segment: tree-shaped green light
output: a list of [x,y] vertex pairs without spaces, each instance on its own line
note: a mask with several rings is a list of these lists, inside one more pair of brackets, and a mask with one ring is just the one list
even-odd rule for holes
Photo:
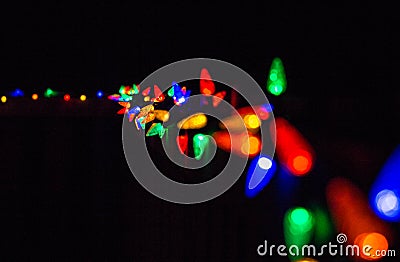
[[267,91],[276,96],[277,96],[281,95],[286,89],[287,84],[285,72],[283,64],[280,58],[274,58],[272,62],[269,74],[267,81]]

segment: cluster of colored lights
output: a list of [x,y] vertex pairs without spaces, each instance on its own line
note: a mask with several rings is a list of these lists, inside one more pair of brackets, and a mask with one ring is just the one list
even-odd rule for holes
[[[70,100],[74,98],[68,93],[61,93],[63,92],[56,91],[50,88],[47,88],[43,93],[42,97],[47,99],[61,96],[65,102],[69,102]],[[1,103],[6,103],[8,100],[8,96],[12,98],[20,98],[25,96],[25,92],[24,92],[20,89],[18,88],[9,93],[9,95],[2,95],[0,98]],[[38,93],[33,93],[30,98],[34,101],[39,100],[40,96]],[[84,94],[82,94],[76,97],[76,98],[83,102],[87,100],[87,96]],[[97,91],[95,96],[98,98],[102,98],[104,95],[103,91],[98,90],[100,91]]]
[[[326,191],[326,196],[330,213],[323,210],[296,206],[288,209],[284,216],[283,223],[284,236],[287,246],[295,246],[300,250],[302,246],[310,244],[313,240],[321,245],[329,240],[335,227],[337,232],[346,234],[349,243],[362,247],[368,245],[372,247],[371,254],[375,250],[388,250],[392,238],[391,229],[386,222],[400,222],[400,147],[398,147],[388,159],[371,187],[369,199],[365,198],[360,189],[347,179],[337,178],[330,180]],[[221,130],[213,132],[210,136],[203,133],[196,133],[191,140],[187,132],[177,136],[175,140],[180,152],[187,155],[190,141],[193,147],[193,152],[195,160],[201,160],[206,153],[212,137],[219,148],[227,152],[231,152],[241,157],[252,158],[248,167],[245,188],[245,195],[250,198],[255,197],[267,186],[279,168],[297,179],[307,175],[313,170],[316,160],[316,155],[313,148],[306,138],[293,124],[283,117],[275,117],[276,135],[276,158],[260,154],[262,142],[258,133],[262,127],[263,122],[271,119],[273,108],[269,105],[257,105],[259,106],[237,108],[238,114],[227,117],[219,126]],[[110,100],[118,102],[122,107],[117,113],[127,116],[130,122],[134,122],[138,130],[144,130],[149,126],[145,135],[164,137],[168,129],[164,124],[170,120],[169,111],[156,109],[156,105],[171,97],[176,106],[184,106],[192,91],[174,81],[164,95],[156,84],[143,89],[138,85],[120,86],[118,94],[113,94],[106,96],[104,92],[99,90],[94,94],[98,98],[106,97]],[[200,73],[199,91],[203,96],[202,104],[217,107],[226,95],[226,91],[218,91],[209,71],[204,67]],[[279,96],[287,90],[287,83],[285,71],[281,58],[275,58],[272,62],[266,84],[266,91],[275,96]],[[197,112],[172,125],[183,130],[194,130],[206,127],[209,121],[204,113]],[[74,96],[47,88],[43,93],[42,98],[62,97],[66,103],[75,98],[83,102],[89,98],[84,94]],[[1,103],[6,103],[11,98],[25,97],[25,93],[20,89],[16,89],[0,97]],[[290,260],[301,261],[317,261],[311,258],[293,256]],[[135,96],[150,104],[141,107],[135,104]],[[380,257],[371,258],[362,253],[361,258],[365,260],[376,260]],[[33,93],[30,98],[35,101],[42,97],[37,93]],[[237,131],[231,135],[226,129]]]

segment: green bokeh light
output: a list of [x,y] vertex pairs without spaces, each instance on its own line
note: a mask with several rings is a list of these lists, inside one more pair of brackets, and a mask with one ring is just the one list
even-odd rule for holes
[[283,65],[283,64],[280,58],[274,58],[272,62],[267,83],[267,91],[276,96],[278,96],[285,92],[287,84],[286,79],[285,71]]

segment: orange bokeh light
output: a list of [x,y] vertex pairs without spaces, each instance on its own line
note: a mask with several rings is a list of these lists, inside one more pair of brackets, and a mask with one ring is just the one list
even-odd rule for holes
[[359,246],[360,252],[360,257],[364,259],[365,260],[378,260],[385,256],[386,253],[388,249],[388,242],[385,236],[381,234],[375,232],[373,233],[363,233],[357,236],[354,242],[356,244],[355,245]]

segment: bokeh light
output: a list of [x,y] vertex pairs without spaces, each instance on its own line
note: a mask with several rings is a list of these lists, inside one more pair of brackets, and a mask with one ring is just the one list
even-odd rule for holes
[[34,93],[33,95],[32,93],[32,100],[38,100],[38,94]]
[[288,171],[293,175],[298,176],[303,176],[309,173],[312,169],[314,165],[315,159],[315,155],[314,150],[309,143],[301,133],[291,124],[285,119],[281,117],[277,117],[275,120],[277,136],[276,141],[276,153],[281,165]]
[[365,260],[379,260],[383,258],[387,253],[389,245],[387,240],[385,236],[379,233],[373,232],[371,233],[363,233],[357,236],[354,242],[354,244],[358,246],[360,251],[360,257],[364,259]]
[[400,147],[398,145],[389,157],[384,164],[376,178],[371,187],[369,195],[369,201],[372,208],[377,215],[382,219],[391,222],[400,222],[400,209],[399,205],[400,201]]
[[69,94],[65,94],[63,98],[65,102],[66,100],[66,102],[70,101],[71,98]]
[[250,164],[247,173],[245,191],[246,196],[251,198],[256,196],[262,189],[266,187],[266,186],[272,178],[276,170],[276,165],[273,160],[266,156],[260,156],[253,159]]

